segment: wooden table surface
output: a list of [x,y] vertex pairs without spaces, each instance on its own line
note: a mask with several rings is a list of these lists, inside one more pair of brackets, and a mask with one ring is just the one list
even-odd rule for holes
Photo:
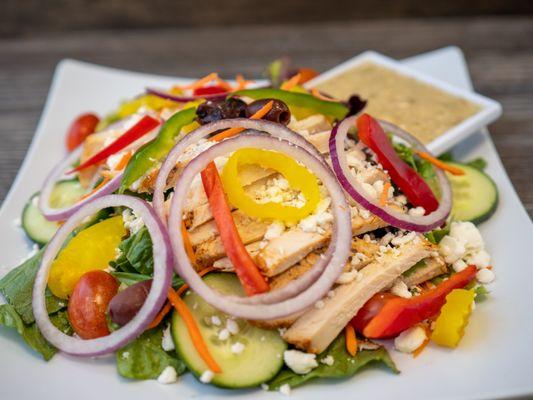
[[503,116],[489,128],[509,175],[529,213],[533,214],[533,17],[467,18],[382,20],[317,23],[301,25],[270,25],[172,29],[158,30],[94,31],[45,34],[26,38],[0,39],[0,203],[4,199],[24,157],[32,137],[46,98],[54,68],[58,61],[66,57],[127,69],[159,74],[197,77],[215,70],[228,77],[240,72],[253,77],[260,76],[266,64],[272,59],[284,54],[291,55],[297,64],[325,70],[366,49],[373,49],[396,58],[403,58],[448,45],[457,45],[465,52],[476,91],[502,102],[504,111]]

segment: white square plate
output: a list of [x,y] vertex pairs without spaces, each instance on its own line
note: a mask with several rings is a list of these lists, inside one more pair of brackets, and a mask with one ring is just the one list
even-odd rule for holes
[[[484,96],[477,94],[466,88],[457,85],[451,84],[445,79],[438,79],[428,70],[423,72],[419,69],[413,68],[407,63],[401,63],[395,60],[373,51],[367,51],[346,61],[306,83],[305,87],[313,87],[349,70],[365,62],[371,62],[396,72],[402,75],[412,78],[436,88],[444,92],[467,100],[479,106],[479,111],[452,128],[443,133],[437,138],[430,142],[427,146],[433,153],[439,155],[448,150],[463,139],[489,124],[498,118],[501,114],[502,110],[501,105],[497,102]],[[450,70],[448,75],[453,75]]]
[[[416,359],[395,352],[391,353],[402,373],[396,376],[382,368],[369,368],[349,380],[321,381],[293,390],[292,398],[322,399],[332,395],[339,398],[404,399],[490,399],[533,395],[533,302],[529,282],[533,273],[529,252],[533,245],[533,231],[531,222],[520,202],[502,166],[488,133],[484,131],[473,135],[456,149],[456,155],[465,160],[482,156],[488,161],[488,171],[497,184],[501,195],[499,208],[493,218],[482,225],[481,229],[492,257],[497,279],[490,287],[491,297],[476,308],[459,349],[451,351],[431,345]],[[28,197],[39,188],[47,172],[63,155],[64,132],[73,116],[88,110],[104,113],[114,107],[118,101],[141,92],[146,85],[165,86],[178,82],[174,79],[115,70],[68,60],[58,66],[47,103],[30,150],[13,186],[0,211],[1,266],[15,266],[29,252],[30,246],[14,223]],[[180,399],[191,398],[214,399],[233,395],[243,399],[280,399],[280,394],[260,391],[225,391],[197,383],[189,373],[178,384],[163,386],[154,381],[133,382],[120,378],[116,372],[113,358],[94,360],[57,355],[47,364],[24,345],[14,332],[1,328],[0,333],[0,400],[45,398],[61,399]],[[467,90],[471,88],[469,77],[461,52],[455,48],[449,48],[405,60],[406,65]]]

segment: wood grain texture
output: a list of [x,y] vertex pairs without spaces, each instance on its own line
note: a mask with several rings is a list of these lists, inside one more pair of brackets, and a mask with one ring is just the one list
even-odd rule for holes
[[247,26],[145,30],[71,32],[67,34],[51,33],[24,38],[0,39],[0,202],[4,198],[14,178],[27,149],[45,100],[54,68],[58,61],[66,57],[127,69],[153,73],[195,77],[216,70],[229,77],[239,72],[249,76],[260,76],[265,65],[272,59],[284,54],[291,55],[296,63],[321,70],[325,70],[366,49],[374,49],[396,58],[403,58],[448,45],[459,45],[465,53],[476,90],[501,102],[504,109],[503,117],[491,126],[490,130],[508,172],[529,213],[533,216],[533,164],[530,157],[533,152],[533,36],[533,17],[514,17],[470,18],[382,20],[331,22],[324,23]]
[[355,19],[441,17],[487,15],[521,15],[533,13],[533,2],[526,0],[437,0],[430,1],[410,0],[331,0],[325,1],[307,0],[159,0],[3,0],[0,3],[0,36],[40,35],[44,32],[61,32],[77,30],[116,29],[142,29],[192,27],[269,24],[273,22],[287,24],[296,24],[326,21],[343,21]]

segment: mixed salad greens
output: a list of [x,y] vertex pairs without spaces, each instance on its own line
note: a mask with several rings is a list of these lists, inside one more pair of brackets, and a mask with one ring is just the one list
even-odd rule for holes
[[395,350],[418,355],[428,343],[455,348],[461,340],[475,301],[485,298],[494,275],[482,237],[475,226],[495,213],[499,194],[481,159],[465,164],[454,161],[449,154],[435,159],[418,139],[395,126],[364,113],[365,101],[355,95],[344,102],[312,89],[313,70],[289,68],[282,59],[270,65],[270,87],[254,87],[240,75],[232,85],[214,73],[192,83],[163,90],[151,88],[102,119],[93,114],[83,114],[73,122],[66,136],[67,157],[53,170],[40,191],[30,198],[22,214],[22,230],[40,249],[0,280],[0,290],[7,303],[0,306],[0,324],[16,330],[29,346],[49,361],[58,350],[78,356],[101,356],[115,354],[118,374],[130,379],[156,379],[162,383],[174,383],[179,375],[190,372],[203,383],[226,388],[262,387],[288,394],[291,389],[318,378],[349,378],[370,363],[381,363],[394,373],[399,372],[387,350],[377,339],[393,339]]

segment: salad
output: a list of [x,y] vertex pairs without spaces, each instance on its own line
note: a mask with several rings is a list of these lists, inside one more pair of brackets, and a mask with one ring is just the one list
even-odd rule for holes
[[7,303],[0,306],[0,325],[17,330],[27,344],[48,361],[59,351],[79,357],[115,356],[118,374],[130,379],[154,379],[164,384],[176,382],[181,374],[192,373],[200,382],[230,389],[255,387],[290,394],[291,389],[320,378],[350,378],[368,364],[383,364],[393,373],[399,372],[388,349],[418,356],[429,342],[452,349],[459,346],[475,304],[488,296],[486,286],[496,278],[478,226],[495,212],[499,194],[481,159],[465,163],[454,161],[448,153],[436,159],[416,136],[365,112],[366,102],[355,93],[345,102],[303,85],[318,74],[308,68],[290,69],[283,60],[270,65],[270,85],[261,88],[239,75],[232,83],[213,73],[192,83],[164,89],[149,88],[103,118],[89,112],[73,120],[65,139],[67,156],[52,170],[40,190],[28,200],[21,217],[21,228],[35,245],[27,259],[0,280],[0,290]]

